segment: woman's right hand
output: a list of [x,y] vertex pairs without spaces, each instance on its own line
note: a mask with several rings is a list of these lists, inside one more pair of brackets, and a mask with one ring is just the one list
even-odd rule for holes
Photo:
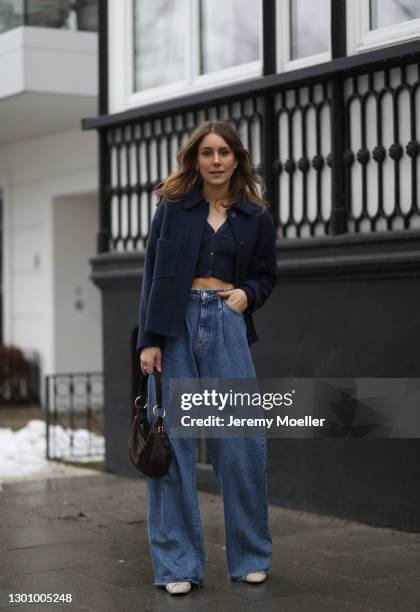
[[161,373],[161,367],[162,355],[160,347],[146,347],[141,350],[140,356],[140,365],[141,371],[145,374],[152,374],[154,366],[155,366],[158,372]]

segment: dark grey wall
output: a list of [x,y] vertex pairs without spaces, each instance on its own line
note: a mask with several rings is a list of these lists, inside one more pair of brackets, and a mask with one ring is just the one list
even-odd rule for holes
[[[420,282],[414,278],[357,280],[336,280],[303,283],[287,282],[278,286],[275,296],[258,317],[260,336],[271,339],[255,347],[254,354],[258,376],[333,377],[419,377],[420,301]],[[271,501],[288,507],[304,509],[409,530],[420,530],[420,441],[416,439],[346,439],[292,440],[270,439],[269,444],[269,488]]]
[[[420,239],[395,232],[392,237],[370,236],[351,236],[304,242],[279,248],[280,282],[266,305],[254,317],[260,340],[252,349],[258,375],[264,377],[420,377],[419,343],[420,333]],[[420,531],[420,441],[415,439],[359,440],[347,439],[304,440],[273,439],[269,440],[269,494],[271,503],[415,531]],[[92,260],[94,281],[103,289],[106,469],[116,473],[138,477],[129,460],[127,442],[132,416],[132,404],[138,369],[134,348],[142,257],[135,253],[99,256]],[[215,490],[214,476],[207,468],[198,471],[201,488]]]

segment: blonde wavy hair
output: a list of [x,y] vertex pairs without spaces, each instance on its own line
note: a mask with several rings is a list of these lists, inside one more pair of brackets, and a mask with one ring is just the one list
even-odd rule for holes
[[237,131],[230,123],[218,119],[201,123],[190,135],[187,142],[177,151],[178,170],[172,173],[163,181],[158,184],[155,189],[159,204],[163,199],[173,201],[181,199],[188,195],[193,189],[202,187],[202,178],[195,168],[199,146],[204,137],[210,133],[214,133],[222,137],[231,148],[238,164],[236,169],[231,178],[229,192],[226,197],[231,203],[236,202],[242,197],[258,205],[263,209],[269,208],[269,203],[259,195],[258,186],[263,187],[263,179],[255,173],[249,152],[244,146]]

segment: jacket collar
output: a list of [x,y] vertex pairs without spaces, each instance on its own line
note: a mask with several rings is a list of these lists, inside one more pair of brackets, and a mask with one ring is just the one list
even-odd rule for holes
[[[190,209],[192,208],[201,202],[205,202],[206,201],[200,189],[195,188],[185,197],[183,205],[185,209]],[[231,207],[244,213],[250,215],[254,213],[254,210],[251,204],[242,196],[238,201],[231,205]]]

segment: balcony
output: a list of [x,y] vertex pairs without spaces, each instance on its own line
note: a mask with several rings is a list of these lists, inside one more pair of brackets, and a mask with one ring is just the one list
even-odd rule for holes
[[75,2],[56,0],[18,1],[0,0],[0,145],[12,142],[39,137],[57,132],[79,130],[81,116],[95,113],[97,90],[97,33],[96,6],[90,0]]
[[[365,243],[376,253],[363,261],[379,267],[383,265],[379,250],[384,249],[388,255],[401,244],[412,245],[417,241],[420,224],[420,141],[418,120],[420,105],[420,42],[414,41],[386,49],[334,60],[330,62],[280,74],[269,75],[245,82],[133,109],[84,121],[85,129],[97,128],[102,135],[103,157],[102,213],[98,239],[98,252],[120,252],[144,250],[154,207],[153,187],[177,167],[175,151],[186,139],[192,128],[203,120],[219,118],[232,122],[239,132],[266,184],[266,193],[277,228],[282,250],[287,250],[292,275],[301,272],[303,247],[307,254],[307,266],[313,269],[314,260],[313,247],[323,246],[324,261],[332,268],[343,266],[331,254],[330,247],[347,248],[362,255]],[[400,258],[388,263],[392,266],[403,261],[412,266],[413,258],[404,247]],[[282,273],[290,273],[286,265],[282,256]],[[358,258],[352,263],[360,265]]]
[[5,32],[23,26],[31,26],[84,31],[97,31],[98,25],[97,0],[0,0],[0,33]]

